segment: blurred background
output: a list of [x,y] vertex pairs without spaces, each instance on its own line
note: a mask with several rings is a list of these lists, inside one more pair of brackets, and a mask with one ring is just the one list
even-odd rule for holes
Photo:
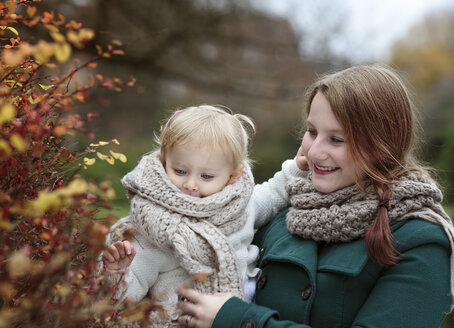
[[[410,1],[388,0],[184,0],[47,0],[40,3],[44,10],[60,12],[95,30],[97,34],[94,45],[75,55],[81,62],[96,55],[95,44],[105,45],[116,38],[126,45],[124,56],[116,56],[100,63],[98,69],[103,75],[129,79],[132,75],[137,81],[134,87],[115,94],[99,92],[92,97],[92,101],[79,105],[77,111],[99,113],[99,118],[92,122],[94,140],[78,136],[79,147],[91,142],[116,138],[122,143],[115,150],[126,154],[129,161],[111,166],[100,161],[83,173],[94,178],[110,177],[117,192],[113,213],[120,216],[128,213],[128,203],[118,180],[136,165],[142,154],[155,148],[153,137],[163,119],[179,108],[203,103],[227,106],[233,111],[248,115],[256,122],[257,130],[251,149],[256,181],[260,182],[269,178],[279,169],[283,160],[294,156],[299,146],[304,89],[317,75],[360,63],[383,62],[399,70],[412,87],[415,102],[420,110],[424,131],[421,157],[439,170],[439,183],[445,188],[445,204],[450,213],[454,198],[454,176],[451,163],[454,146],[454,5],[453,0]],[[79,81],[88,78],[78,75]]]

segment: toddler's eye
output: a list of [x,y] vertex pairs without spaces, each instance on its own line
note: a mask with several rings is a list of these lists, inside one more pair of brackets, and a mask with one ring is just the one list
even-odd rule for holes
[[174,172],[178,175],[185,175],[186,173],[187,172],[181,169],[174,169]]
[[209,180],[215,177],[213,175],[203,174],[201,175],[202,179],[207,180]]

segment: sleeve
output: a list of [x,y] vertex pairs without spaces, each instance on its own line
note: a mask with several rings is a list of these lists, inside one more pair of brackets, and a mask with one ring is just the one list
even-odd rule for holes
[[291,160],[286,160],[282,165],[282,169],[278,172],[270,179],[264,183],[255,185],[254,190],[249,205],[249,213],[254,216],[255,227],[258,228],[263,226],[271,220],[277,212],[289,205],[289,197],[286,191],[286,184],[290,181],[300,177],[307,177],[307,171],[302,171],[297,167],[295,159]]
[[159,260],[159,252],[150,246],[144,238],[140,238],[140,235],[135,234],[134,239],[132,242],[136,250],[136,255],[124,276],[125,288],[123,297],[125,297],[133,301],[139,301],[145,297],[149,290],[154,284],[158,278],[160,265]]
[[136,250],[136,254],[128,269],[122,272],[106,270],[105,275],[107,279],[114,283],[116,287],[115,297],[121,301],[127,298],[128,299],[137,302],[144,298],[157,279],[160,271],[161,264],[160,260],[162,256],[161,252],[155,249],[140,234],[135,233],[132,241],[131,242]]
[[239,327],[272,328],[270,327],[279,328],[310,328],[310,326],[287,321],[280,321],[279,318],[278,312],[265,307],[254,304],[247,303],[235,297],[231,297],[222,307],[215,318],[211,328],[230,328]]
[[[444,234],[440,233],[441,239],[437,242],[427,242],[401,251],[401,261],[384,271],[377,281],[374,288],[354,320],[353,327],[394,328],[408,327],[415,328],[439,327],[445,316],[449,313],[452,300],[450,289],[450,257],[451,251],[449,242]],[[428,230],[433,228],[429,227],[424,233],[432,235]],[[419,236],[411,236],[412,240]]]

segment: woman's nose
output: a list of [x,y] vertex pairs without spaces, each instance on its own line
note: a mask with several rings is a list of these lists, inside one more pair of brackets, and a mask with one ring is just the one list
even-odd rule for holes
[[327,159],[328,157],[326,150],[326,146],[321,139],[317,138],[312,142],[308,152],[308,157],[309,157],[311,161],[322,161]]

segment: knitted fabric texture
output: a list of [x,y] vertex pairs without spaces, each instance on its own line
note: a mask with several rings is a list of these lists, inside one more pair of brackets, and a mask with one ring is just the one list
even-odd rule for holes
[[193,287],[203,293],[230,292],[243,299],[243,278],[239,272],[239,267],[233,250],[226,236],[238,231],[246,223],[246,215],[245,210],[253,190],[254,182],[250,169],[246,167],[241,178],[233,184],[228,185],[219,192],[204,198],[192,197],[181,192],[169,179],[159,159],[159,151],[144,156],[136,168],[125,176],[122,180],[123,185],[128,191],[131,196],[131,208],[129,220],[134,228],[149,239],[156,248],[173,252],[180,264],[190,275],[207,274],[207,278],[203,281],[195,281]]
[[[311,174],[307,179],[298,179],[285,186],[290,197],[291,207],[286,217],[287,228],[290,232],[303,238],[321,242],[333,243],[338,242],[347,242],[364,237],[379,209],[379,200],[371,185],[366,188],[366,193],[362,193],[358,187],[354,185],[326,194],[316,191],[311,181]],[[440,190],[432,180],[420,174],[412,173],[403,177],[393,185],[393,198],[390,200],[388,214],[390,225],[399,221],[415,218],[426,220],[442,227],[450,241],[452,250],[454,250],[454,228],[451,220],[442,207],[442,194]],[[451,252],[451,291],[454,296],[454,252]]]

